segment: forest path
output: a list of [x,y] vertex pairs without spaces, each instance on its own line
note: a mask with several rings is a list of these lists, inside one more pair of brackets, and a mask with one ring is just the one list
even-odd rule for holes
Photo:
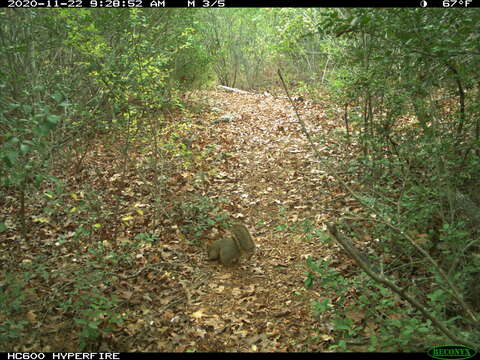
[[[338,255],[343,257],[338,248],[320,241],[318,236],[313,236],[312,227],[321,228],[329,216],[324,209],[342,207],[344,195],[335,188],[333,178],[315,161],[307,142],[301,132],[293,110],[287,99],[264,94],[245,94],[218,91],[205,94],[211,104],[225,112],[213,115],[219,118],[225,113],[237,118],[230,122],[218,122],[209,126],[209,137],[198,140],[201,144],[215,143],[220,145],[222,151],[231,155],[223,163],[218,175],[210,184],[208,191],[210,197],[228,197],[231,215],[249,228],[257,244],[257,253],[250,261],[241,260],[240,265],[230,268],[206,262],[204,252],[197,257],[204,280],[197,286],[191,284],[188,315],[196,350],[203,351],[312,351],[325,349],[331,340],[328,325],[315,319],[310,311],[312,300],[320,301],[329,296],[305,287],[306,258],[311,256],[315,259],[325,258],[336,264]],[[328,120],[320,106],[298,100],[297,106],[312,135],[321,137],[323,145],[334,139],[331,132],[340,125]],[[320,146],[320,154],[327,156],[336,156],[329,146]],[[308,346],[308,339],[322,333],[323,345],[319,340]]]
[[[322,230],[326,222],[334,222],[352,205],[334,180],[314,157],[301,131],[293,110],[286,98],[262,94],[240,94],[218,90],[196,93],[197,103],[208,104],[207,109],[191,114],[189,119],[177,120],[186,114],[172,114],[173,132],[183,127],[193,131],[192,152],[166,147],[155,154],[167,154],[161,168],[153,159],[155,141],[143,134],[128,148],[128,163],[122,155],[125,136],[102,137],[86,146],[82,166],[58,166],[58,177],[65,180],[65,190],[46,187],[28,205],[28,212],[36,220],[31,230],[32,241],[21,242],[12,230],[2,247],[6,255],[20,243],[20,252],[13,253],[7,272],[21,276],[26,269],[32,272],[28,285],[33,291],[21,301],[28,302],[28,320],[30,324],[15,351],[78,351],[80,341],[86,342],[84,350],[101,351],[185,352],[190,351],[309,351],[326,350],[334,341],[330,313],[334,313],[338,295],[328,293],[317,283],[307,289],[304,284],[307,272],[306,259],[311,256],[314,260],[325,259],[340,273],[351,273],[353,264],[335,244],[320,241],[327,236]],[[228,268],[206,260],[205,249],[193,244],[183,225],[199,225],[197,229],[207,229],[220,222],[215,216],[220,213],[204,205],[226,197],[227,202],[221,204],[221,214],[248,227],[257,245],[256,254],[249,260],[241,259],[239,264]],[[323,107],[300,99],[296,105],[324,160],[342,161],[349,155],[339,150],[336,133],[343,125],[326,115]],[[311,311],[311,302],[330,299],[331,310],[315,318]],[[169,133],[168,122],[150,122],[164,126],[164,138],[178,145],[179,135]],[[199,239],[200,246],[223,233],[214,228]],[[356,289],[346,289],[341,295],[354,304],[357,298],[346,293]],[[4,209],[13,209],[17,204],[11,196]],[[217,121],[228,113],[235,119],[228,122]],[[103,331],[90,330],[97,327]]]

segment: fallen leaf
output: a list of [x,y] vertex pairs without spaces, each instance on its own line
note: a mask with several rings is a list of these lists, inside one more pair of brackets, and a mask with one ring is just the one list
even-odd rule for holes
[[200,309],[195,312],[191,314],[191,318],[192,317],[195,319],[200,319],[205,316],[204,312],[207,310],[204,308],[202,308]]
[[30,323],[35,323],[37,318],[37,315],[31,310],[29,311],[28,311],[26,315],[27,319]]

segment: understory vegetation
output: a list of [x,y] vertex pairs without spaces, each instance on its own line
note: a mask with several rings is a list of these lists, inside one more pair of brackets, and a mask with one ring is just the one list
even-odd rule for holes
[[[454,343],[480,350],[480,12],[475,9],[160,9],[117,9],[52,9],[0,9],[0,263],[0,351],[425,351],[435,345]],[[205,261],[205,244],[227,235],[233,222],[246,223],[259,247],[253,259],[228,269]]]

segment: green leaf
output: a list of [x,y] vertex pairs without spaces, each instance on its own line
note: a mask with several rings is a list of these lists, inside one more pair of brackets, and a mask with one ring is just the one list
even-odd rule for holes
[[431,293],[427,295],[428,297],[432,301],[436,301],[440,299],[444,294],[444,291],[441,289],[437,289]]
[[63,99],[63,95],[57,92],[56,93],[52,95],[52,98],[58,103],[60,103]]
[[41,175],[37,175],[39,174],[35,175],[34,182],[34,187],[38,189],[41,183],[44,179],[45,178]]
[[38,126],[31,131],[36,135],[36,136],[41,137],[48,135],[49,129],[54,127],[50,125],[45,125],[43,126]]
[[5,144],[7,146],[11,146],[16,144],[20,141],[18,137],[13,137],[9,139]]
[[89,322],[88,324],[88,328],[89,327],[93,329],[98,329],[98,324],[95,322]]
[[22,109],[24,112],[24,113],[28,114],[31,113],[32,109],[33,109],[31,105],[24,105],[23,104]]
[[30,146],[24,143],[23,142],[20,146],[20,151],[24,154],[25,154],[29,151],[30,147]]
[[17,156],[18,158],[18,153],[13,151],[10,151],[6,153],[3,158],[8,167],[13,167],[16,162]]
[[59,116],[51,114],[52,115],[48,115],[46,121],[47,119],[47,123],[51,125],[53,127],[62,119]]
[[320,302],[316,301],[312,302],[313,310],[316,313],[322,313],[328,310],[329,310],[329,306],[330,299],[326,298],[328,299],[324,299]]
[[334,321],[337,330],[348,330],[351,328],[351,324],[352,322],[350,320],[341,318],[335,318]]
[[7,228],[4,222],[2,221],[0,221],[0,233],[4,232],[8,229]]

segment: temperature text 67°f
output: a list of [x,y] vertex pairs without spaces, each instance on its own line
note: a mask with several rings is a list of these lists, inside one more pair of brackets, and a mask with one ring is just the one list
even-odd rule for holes
[[444,8],[453,7],[467,7],[474,1],[470,0],[444,0],[442,3],[442,4]]

